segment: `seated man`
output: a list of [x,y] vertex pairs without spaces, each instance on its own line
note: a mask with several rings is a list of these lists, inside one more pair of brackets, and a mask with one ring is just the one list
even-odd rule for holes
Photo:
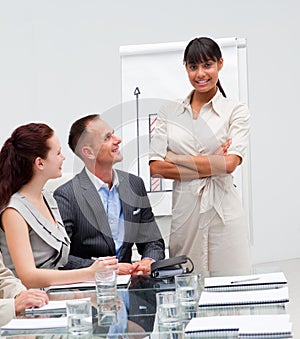
[[45,291],[38,290],[32,289],[26,290],[25,286],[17,279],[9,269],[5,267],[3,263],[2,255],[0,252],[0,326],[4,325],[27,308],[36,307],[40,307],[48,302],[48,297]]
[[[113,169],[113,165],[123,159],[119,149],[121,139],[114,135],[114,131],[99,115],[93,114],[82,118],[73,123],[69,135],[69,145],[72,150],[84,163],[84,169],[72,179],[55,190],[54,196],[57,201],[61,215],[71,242],[69,261],[64,268],[68,269],[86,267],[92,264],[92,257],[117,256],[119,263],[119,274],[149,274],[152,261],[164,259],[165,245],[158,227],[155,221],[143,181],[140,177],[123,171]],[[142,258],[139,262],[131,264],[132,247],[135,242],[138,251]]]

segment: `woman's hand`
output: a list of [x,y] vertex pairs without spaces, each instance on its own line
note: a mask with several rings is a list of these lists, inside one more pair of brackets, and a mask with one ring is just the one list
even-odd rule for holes
[[228,148],[229,148],[232,142],[232,139],[230,138],[218,148],[217,149],[214,153],[214,155],[220,155],[222,156],[227,155]]
[[96,259],[94,263],[90,266],[94,270],[92,271],[101,270],[118,270],[118,260],[115,256],[113,257],[103,257]]
[[164,160],[167,162],[174,164],[176,164],[176,160],[177,154],[171,151],[168,151]]

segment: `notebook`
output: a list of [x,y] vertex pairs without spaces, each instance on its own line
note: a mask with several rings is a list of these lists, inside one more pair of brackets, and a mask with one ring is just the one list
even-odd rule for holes
[[205,338],[217,338],[222,337],[226,338],[235,337],[247,339],[250,338],[293,338],[292,329],[292,325],[287,314],[273,314],[271,315],[250,315],[228,316],[217,316],[192,318],[187,325],[185,329],[185,337],[192,338],[190,337]]
[[[25,310],[25,314],[27,315],[32,314],[47,314],[51,313],[60,314],[66,314],[66,302],[69,300],[50,300],[48,303],[38,308],[32,307],[34,308],[28,308]],[[81,298],[79,299],[75,299],[78,300],[90,300],[90,298]]]
[[[57,291],[67,289],[71,289],[90,290],[94,290],[95,288],[95,282],[93,281],[88,281],[84,282],[70,284],[56,285],[52,285],[46,288],[45,287],[45,291]],[[131,275],[118,275],[117,278],[117,286],[120,287],[128,287],[131,277]]]
[[56,300],[54,301],[50,300],[49,303],[44,305],[39,308],[28,308],[24,311],[26,315],[33,314],[52,313],[60,313],[65,314],[66,312],[66,300]]
[[204,283],[204,289],[207,291],[218,291],[235,290],[256,289],[260,289],[275,288],[282,287],[287,285],[287,280],[283,272],[276,272],[274,273],[270,273],[250,275],[229,276],[219,277],[211,277],[205,278]]
[[212,292],[202,291],[199,301],[199,307],[209,307],[224,306],[247,305],[263,304],[278,303],[284,303],[289,301],[288,287],[286,285],[285,287],[272,289],[261,290],[237,291],[216,292]]

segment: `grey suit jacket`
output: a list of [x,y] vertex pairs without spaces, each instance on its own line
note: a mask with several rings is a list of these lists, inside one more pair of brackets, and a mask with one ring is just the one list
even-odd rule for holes
[[[115,246],[105,210],[98,192],[88,176],[85,169],[84,169],[71,180],[56,189],[54,193],[64,224],[71,241],[69,260],[64,269],[86,267],[92,264],[91,257],[109,256],[116,255]],[[124,218],[125,235],[123,244],[121,248],[119,262],[131,262],[133,244],[136,244],[139,254],[143,257],[149,257],[157,260],[164,259],[165,245],[158,227],[154,218],[143,180],[139,177],[123,171],[117,170],[119,181],[118,189],[121,201]]]

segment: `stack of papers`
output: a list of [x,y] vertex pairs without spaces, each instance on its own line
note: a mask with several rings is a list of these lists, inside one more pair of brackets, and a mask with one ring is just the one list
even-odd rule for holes
[[263,304],[278,303],[284,303],[289,301],[288,288],[286,285],[285,287],[272,289],[261,290],[237,291],[216,292],[212,292],[202,291],[199,301],[199,307],[207,307],[224,306],[247,305]]
[[[58,285],[52,285],[44,289],[47,291],[59,290],[68,289],[75,289],[94,290],[95,288],[95,281],[87,281],[83,282],[70,284]],[[127,287],[130,281],[131,277],[131,275],[118,275],[117,278],[117,286],[125,286]]]
[[235,276],[211,277],[205,278],[204,283],[204,287],[206,291],[222,291],[231,290],[258,289],[277,288],[282,287],[287,285],[287,280],[283,272],[278,272],[272,273],[249,275]]
[[59,318],[39,318],[17,319],[13,319],[6,325],[2,326],[1,330],[24,330],[41,329],[45,329],[62,328],[67,327],[67,317],[61,317]]
[[185,328],[185,333],[186,337],[201,337],[205,338],[210,337],[214,337],[221,333],[226,337],[226,335],[235,334],[235,337],[242,338],[252,338],[256,337],[273,338],[292,338],[292,325],[287,314],[282,314],[278,315],[274,314],[275,315],[250,315],[228,316],[222,316],[204,317],[192,318]]
[[60,313],[65,314],[66,312],[66,304],[67,300],[60,300],[54,301],[50,300],[49,303],[44,305],[39,308],[29,308],[25,310],[25,314],[27,315],[30,314],[49,313]]

